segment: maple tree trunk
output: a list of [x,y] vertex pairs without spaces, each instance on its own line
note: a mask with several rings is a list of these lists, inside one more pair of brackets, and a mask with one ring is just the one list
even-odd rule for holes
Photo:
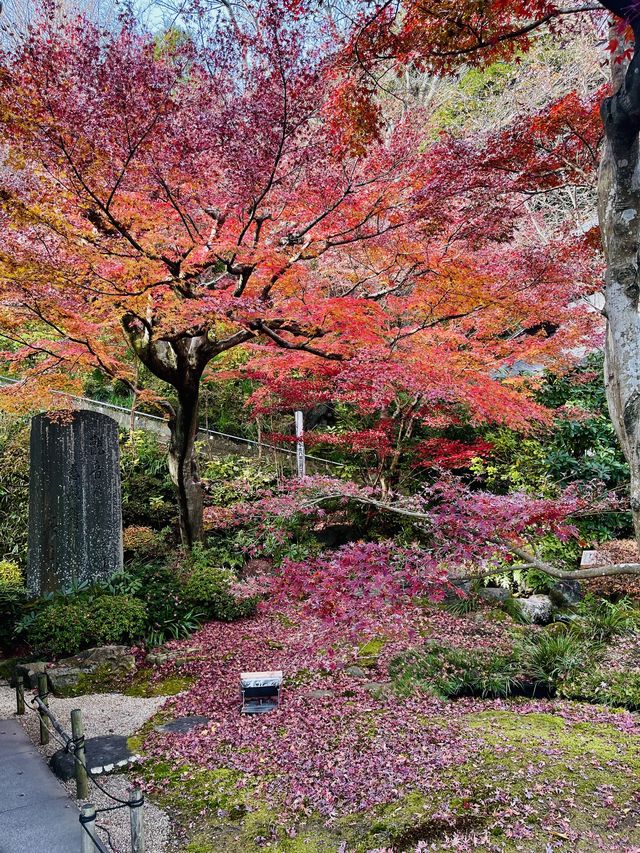
[[607,321],[605,352],[605,386],[610,415],[630,469],[630,495],[636,538],[640,545],[640,290],[639,267],[640,233],[640,57],[635,51],[625,74],[624,65],[613,56],[612,76],[616,94],[603,102],[602,111],[606,142],[599,177],[599,217],[606,260],[605,299],[605,314]]
[[198,414],[199,390],[199,382],[187,384],[178,389],[178,402],[174,415],[169,422],[171,434],[169,449],[169,468],[171,477],[177,489],[181,536],[183,544],[190,548],[196,542],[202,539],[203,531],[203,489],[199,474],[195,443],[197,437],[199,424]]

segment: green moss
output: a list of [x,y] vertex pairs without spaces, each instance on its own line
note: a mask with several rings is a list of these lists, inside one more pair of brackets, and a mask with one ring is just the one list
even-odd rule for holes
[[142,669],[136,675],[133,680],[123,691],[124,695],[135,697],[147,698],[161,696],[172,696],[186,690],[195,683],[195,678],[174,674],[170,675],[163,679],[156,681],[152,680],[154,669]]
[[129,675],[122,671],[114,670],[111,664],[107,663],[99,666],[92,672],[80,675],[76,683],[65,688],[56,690],[56,695],[63,697],[72,697],[96,693],[104,693],[117,692],[121,687],[123,682]]
[[359,665],[367,667],[374,667],[377,663],[379,657],[382,652],[387,641],[385,637],[375,637],[358,647],[358,656],[357,660]]
[[[607,786],[616,804],[621,806],[636,799],[639,792],[640,757],[638,753],[638,738],[603,723],[569,723],[559,716],[543,713],[517,714],[506,711],[487,711],[473,715],[467,722],[472,729],[480,729],[488,747],[479,753],[471,766],[460,769],[459,779],[467,772],[470,778],[479,775],[491,780],[493,790],[501,790],[514,802],[520,799],[528,803],[527,823],[535,830],[546,824],[548,805],[543,793],[538,800],[532,792],[553,786],[555,803],[562,805],[562,814],[576,831],[592,831],[594,827],[606,827],[612,812],[602,802],[602,787]],[[609,841],[640,843],[640,826],[625,826],[618,833],[608,827],[604,835]],[[545,849],[543,842],[530,848],[532,852]],[[577,846],[578,850],[594,849]]]
[[[490,833],[491,844],[473,848],[480,853],[493,849],[515,853],[520,843],[507,837],[499,827],[517,819],[526,820],[532,834],[526,845],[527,853],[544,853],[558,817],[566,818],[577,832],[602,827],[603,844],[635,846],[640,843],[640,827],[621,824],[619,832],[608,823],[612,813],[603,802],[603,785],[620,805],[636,801],[640,768],[637,737],[604,723],[570,722],[555,714],[488,710],[469,714],[464,722],[471,738],[484,741],[470,760],[453,766],[439,775],[439,786],[426,793],[414,791],[391,803],[335,819],[329,826],[320,815],[284,819],[282,810],[261,800],[258,787],[231,769],[209,770],[188,765],[174,766],[169,762],[147,762],[141,769],[147,780],[162,789],[159,800],[185,828],[198,826],[197,834],[190,838],[183,853],[260,853],[266,849],[274,853],[336,853],[342,843],[352,853],[390,847],[396,853],[413,850],[418,841],[425,841],[441,851],[457,849],[446,845],[445,838],[474,831]],[[446,718],[424,718],[427,728],[448,722]],[[584,853],[595,848],[591,839],[588,847],[576,842],[574,850]],[[557,808],[556,814],[549,811],[550,797]]]
[[22,662],[22,659],[17,657],[13,657],[1,660],[0,661],[0,679],[12,680],[15,674],[16,665]]

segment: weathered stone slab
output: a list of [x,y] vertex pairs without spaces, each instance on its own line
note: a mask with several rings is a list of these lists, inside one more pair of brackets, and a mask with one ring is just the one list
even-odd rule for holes
[[[93,775],[101,775],[128,768],[138,760],[138,756],[134,755],[128,747],[126,737],[119,735],[106,735],[86,739],[85,743],[87,767]],[[75,761],[71,754],[60,748],[50,759],[50,765],[52,770],[58,778],[66,781],[75,777]]]
[[57,590],[78,583],[100,579],[122,569],[122,524],[118,432],[116,422],[105,415],[87,411],[76,411],[63,421],[53,420],[45,414],[34,417],[31,424],[30,465],[29,552],[28,559],[27,586],[34,595]]
[[177,718],[167,723],[156,727],[156,731],[182,734],[209,723],[209,717],[198,715],[192,715]]

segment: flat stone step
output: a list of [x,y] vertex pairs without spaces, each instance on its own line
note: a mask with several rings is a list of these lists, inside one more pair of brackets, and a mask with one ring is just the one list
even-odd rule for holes
[[0,720],[0,853],[23,853],[28,850],[41,851],[48,853],[73,853],[80,848],[81,830],[75,805],[53,775],[17,720]]

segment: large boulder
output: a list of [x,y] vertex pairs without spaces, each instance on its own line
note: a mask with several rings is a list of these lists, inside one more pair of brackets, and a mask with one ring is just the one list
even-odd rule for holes
[[511,593],[509,589],[502,587],[483,587],[478,590],[477,596],[492,603],[502,603],[511,597]]
[[91,648],[75,656],[63,659],[49,666],[46,670],[51,690],[55,693],[61,695],[72,693],[76,690],[83,680],[90,676],[99,676],[106,679],[113,676],[118,676],[133,672],[136,667],[135,658],[126,646],[109,645],[101,647]]
[[31,688],[36,688],[38,675],[42,674],[46,671],[47,663],[43,661],[35,661],[33,662],[24,663],[16,665],[16,674],[22,677],[25,685]]
[[527,620],[535,624],[539,624],[543,625],[548,623],[552,620],[553,612],[553,604],[551,598],[546,595],[535,595],[528,598],[524,598],[518,599],[523,614]]
[[569,606],[577,604],[581,601],[583,596],[582,586],[578,580],[558,580],[553,586],[550,593],[551,597],[556,600],[559,606]]

